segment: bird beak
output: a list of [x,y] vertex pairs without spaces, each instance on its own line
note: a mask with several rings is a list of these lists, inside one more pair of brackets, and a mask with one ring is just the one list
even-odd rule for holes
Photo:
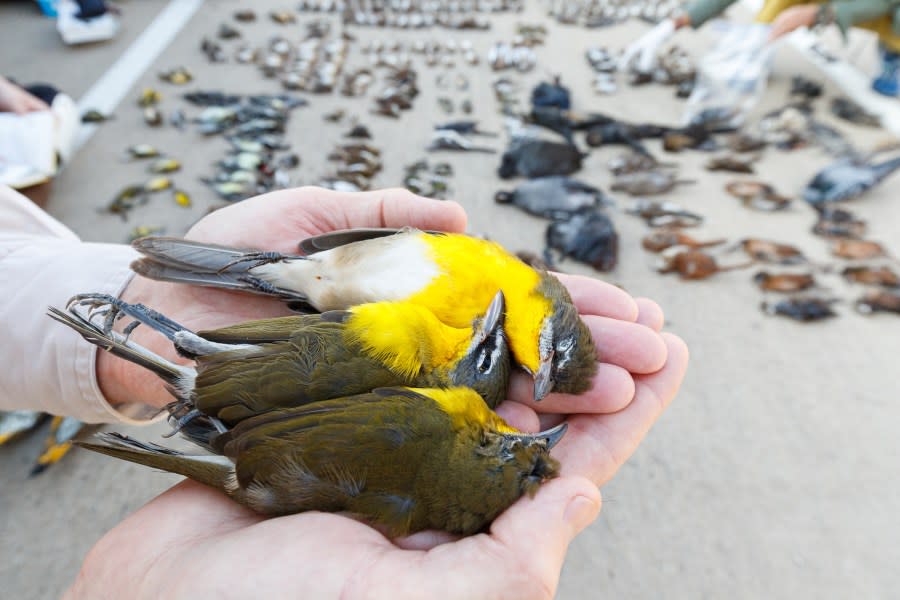
[[552,370],[552,363],[554,355],[552,350],[547,356],[542,357],[537,371],[534,375],[534,401],[540,401],[553,389]]
[[552,449],[562,438],[567,430],[567,423],[563,422],[553,428],[533,434],[517,434],[516,437],[527,444],[541,442],[545,444],[548,450]]
[[505,308],[505,299],[502,291],[498,291],[494,297],[479,325],[477,326],[474,337],[477,345],[482,343],[495,332],[502,322]]

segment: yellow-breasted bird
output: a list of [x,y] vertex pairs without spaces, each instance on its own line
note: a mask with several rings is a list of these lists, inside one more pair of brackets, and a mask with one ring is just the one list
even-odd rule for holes
[[565,424],[535,435],[518,432],[493,413],[475,392],[467,388],[432,389],[382,388],[365,394],[317,402],[296,408],[273,411],[243,421],[230,430],[221,433],[202,415],[183,427],[182,432],[214,453],[190,455],[116,434],[99,434],[99,443],[80,443],[90,450],[186,476],[217,489],[255,511],[266,515],[280,515],[312,510],[349,513],[386,527],[390,536],[403,535],[426,529],[437,529],[467,535],[481,531],[499,514],[524,494],[533,495],[543,480],[557,476],[558,464],[548,452],[565,432]]
[[534,376],[534,397],[541,400],[550,390],[577,394],[588,390],[598,361],[590,331],[580,318],[566,288],[551,274],[531,268],[496,243],[461,234],[431,233],[409,228],[400,230],[358,229],[335,232],[304,240],[300,245],[306,256],[237,249],[167,237],[153,237],[136,240],[132,245],[145,256],[131,265],[137,273],[156,280],[181,282],[265,294],[320,311],[342,309],[365,302],[406,301],[426,307],[443,322],[454,327],[466,327],[500,289],[506,299],[506,331],[514,360]]
[[[348,310],[251,321],[217,330],[193,332],[144,305],[132,305],[105,294],[81,294],[69,300],[69,313],[50,308],[50,316],[76,330],[87,340],[117,355],[149,369],[161,377],[183,409],[185,421],[197,415],[192,408],[230,425],[265,411],[367,392],[375,388],[402,385],[421,387],[468,386],[483,396],[491,407],[505,399],[510,369],[509,353],[503,330],[503,295],[499,291],[468,328],[452,328],[442,323],[426,309],[410,303],[374,303],[355,306]],[[179,365],[147,350],[111,328],[117,319],[127,316],[135,319],[132,329],[141,322],[170,338],[179,354],[194,358],[195,368]],[[86,319],[76,310],[78,306],[91,308]],[[91,321],[95,315],[104,315],[101,325]]]

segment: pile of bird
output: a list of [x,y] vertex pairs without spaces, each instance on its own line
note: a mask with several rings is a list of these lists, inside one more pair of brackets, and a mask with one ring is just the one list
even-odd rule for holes
[[562,2],[551,1],[548,12],[557,22],[568,25],[580,25],[587,28],[603,28],[623,23],[631,19],[639,19],[648,23],[655,24],[665,19],[670,18],[678,11],[682,9],[682,2],[677,0],[567,0]]
[[[407,228],[402,230],[355,229],[329,233],[301,241],[299,254],[233,249],[174,238],[142,238],[133,244],[143,257],[131,265],[135,272],[151,279],[251,293],[279,299],[305,314],[246,322],[210,331],[193,331],[149,307],[129,304],[103,293],[73,296],[65,310],[51,307],[49,315],[103,349],[157,374],[166,384],[173,401],[167,407],[171,427],[198,447],[191,454],[109,432],[81,445],[101,453],[190,477],[217,489],[261,514],[276,515],[312,510],[346,512],[384,527],[393,536],[432,528],[466,535],[484,530],[496,516],[523,495],[533,495],[543,481],[556,476],[560,465],[549,453],[566,431],[565,423],[535,434],[515,430],[491,410],[506,399],[512,366],[520,366],[534,377],[533,396],[539,401],[552,391],[579,395],[591,388],[598,363],[592,336],[562,284],[550,273],[529,267],[496,243],[460,234],[433,234]],[[164,336],[192,365],[176,364],[135,343],[128,335],[142,325]],[[130,322],[120,334],[115,325],[123,319]]]
[[[435,27],[457,30],[489,30],[492,22],[482,15],[523,11],[523,2],[518,0],[374,0],[365,3],[355,2],[341,3],[340,11],[345,25],[365,26],[407,29],[423,29]],[[317,9],[307,7],[312,3],[305,3],[300,6],[301,11]]]

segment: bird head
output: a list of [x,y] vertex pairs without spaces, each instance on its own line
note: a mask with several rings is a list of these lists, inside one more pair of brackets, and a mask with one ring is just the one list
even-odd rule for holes
[[598,355],[590,331],[579,315],[577,310],[564,286],[554,276],[543,272],[539,286],[539,291],[551,300],[551,311],[543,320],[539,337],[539,365],[534,374],[534,398],[539,401],[551,391],[573,394],[585,393],[590,387],[592,379],[597,370]]
[[533,434],[511,431],[484,430],[475,453],[487,460],[486,465],[488,469],[497,471],[500,475],[496,480],[498,484],[505,487],[505,492],[516,497],[526,494],[532,498],[542,482],[559,475],[559,462],[550,455],[550,451],[560,440],[566,432],[567,424],[563,423],[553,428]]
[[488,405],[492,408],[505,399],[507,391],[511,361],[510,351],[503,326],[505,305],[503,291],[498,291],[483,317],[476,320],[473,326],[472,340],[466,352],[453,369],[451,373],[451,380],[457,385],[471,388],[478,392]]

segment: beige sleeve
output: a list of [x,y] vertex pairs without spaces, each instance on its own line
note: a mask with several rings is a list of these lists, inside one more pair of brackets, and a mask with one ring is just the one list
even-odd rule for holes
[[137,255],[129,246],[122,244],[101,244],[81,242],[75,234],[11,188],[0,186],[0,326],[0,410],[27,409],[74,417],[89,423],[108,422],[145,423],[158,411],[143,404],[111,406],[102,395],[96,377],[96,348],[72,331],[46,316],[48,306],[64,307],[68,297],[83,292],[99,292],[118,296],[130,280],[129,264]]

